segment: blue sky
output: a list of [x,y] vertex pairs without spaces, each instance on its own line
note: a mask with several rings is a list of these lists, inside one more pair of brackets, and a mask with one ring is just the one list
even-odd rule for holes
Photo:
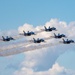
[[75,53],[74,51],[68,51],[66,52],[60,56],[57,60],[57,62],[61,65],[65,66],[67,68],[71,68],[69,69],[75,70],[75,65],[74,67],[75,59],[74,61]]
[[60,0],[55,0],[57,1],[53,0],[36,0],[38,1],[32,0],[11,0],[13,1],[7,0],[0,0],[0,29],[2,30],[13,29],[17,29],[19,26],[25,24],[23,23],[28,23],[34,25],[34,26],[38,25],[42,25],[44,24],[52,18],[57,18],[61,20],[66,21],[68,24],[70,21],[74,21],[75,15],[74,17],[75,12],[74,7],[75,7],[75,3],[74,5],[75,1],[73,0],[62,0],[64,1]]
[[[3,30],[19,29],[17,28],[25,23],[32,24],[34,26],[43,25],[52,18],[56,18],[62,21],[66,21],[68,23],[74,21],[75,21],[75,0],[0,0],[0,30],[4,31]],[[70,68],[75,70],[75,66],[73,66],[75,62],[75,60],[73,60],[71,61],[73,62],[70,62],[72,58],[74,59],[75,55],[75,52],[67,52],[69,53],[65,53],[58,58],[57,61],[59,64],[65,66],[66,68]],[[20,60],[19,61],[19,57],[24,55],[17,55],[17,56],[13,61],[16,59],[18,59],[19,63],[20,62],[24,59]],[[6,64],[5,63],[1,63],[0,65],[4,65],[5,68],[5,65],[9,65],[8,64],[6,60]],[[0,61],[4,62],[5,58],[0,58]],[[11,63],[12,65],[12,62]]]

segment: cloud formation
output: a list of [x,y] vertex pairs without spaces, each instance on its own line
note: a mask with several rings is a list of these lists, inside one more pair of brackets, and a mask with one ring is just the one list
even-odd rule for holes
[[[75,72],[65,68],[61,66],[57,63],[56,62],[57,58],[66,51],[71,50],[75,50],[75,44],[71,44],[65,45],[61,43],[58,42],[63,40],[61,39],[59,39],[51,38],[47,40],[45,41],[47,42],[38,44],[30,43],[27,44],[27,42],[20,41],[19,43],[17,42],[15,47],[15,45],[11,43],[9,46],[10,47],[12,46],[12,48],[9,48],[5,51],[5,48],[4,51],[0,52],[0,56],[1,54],[6,55],[11,55],[20,53],[25,52],[27,52],[23,54],[25,54],[25,58],[23,62],[20,64],[21,66],[20,70],[15,71],[14,75],[74,75],[75,73]],[[34,31],[38,34],[36,35],[34,35],[30,37],[25,37],[27,38],[22,40],[31,40],[33,37],[38,38],[38,37],[41,38],[47,38],[54,35],[52,34],[54,33],[58,34],[59,33],[67,35],[67,38],[75,40],[75,32],[74,34],[75,26],[75,22],[72,22],[68,24],[67,23],[63,21],[59,21],[58,19],[52,19],[44,25],[42,26],[33,27],[33,26],[28,24],[24,24],[24,25],[19,27],[18,31],[20,32],[18,33],[22,33],[23,30],[28,31]],[[57,29],[57,31],[48,32],[42,31],[40,31],[40,29],[44,29],[44,26],[49,27],[49,26],[52,27],[56,27]],[[6,47],[7,49],[8,44]]]
[[[10,43],[6,45],[4,44],[3,48],[1,48],[1,51],[4,51],[0,53],[1,55],[5,54],[4,55],[6,54],[9,55],[13,54],[12,55],[14,54],[21,53],[28,50],[29,52],[31,48],[31,50],[40,49],[46,47],[50,47],[55,45],[62,44],[58,42],[63,40],[62,39],[58,39],[50,38],[50,36],[54,36],[53,32],[54,33],[58,34],[58,33],[62,34],[62,33],[66,35],[68,37],[66,38],[73,39],[75,38],[75,33],[72,32],[74,32],[75,26],[74,27],[75,23],[75,22],[71,22],[68,26],[67,23],[63,21],[59,21],[58,19],[52,19],[44,25],[42,26],[33,27],[32,25],[27,24],[27,23],[22,26],[21,25],[18,29],[19,33],[23,33],[23,30],[28,31],[33,31],[38,35],[33,35],[28,37],[24,37],[22,38],[27,38],[22,41],[15,43],[14,42],[12,43],[8,42]],[[37,44],[36,45],[33,43],[28,42],[28,40],[32,40],[34,38],[42,38],[47,39],[45,43]],[[56,27],[57,31],[48,32],[42,31],[41,30],[42,28],[43,30],[45,25],[48,29],[49,25],[51,27]],[[10,49],[10,53],[9,51]],[[40,30],[40,33],[39,31]]]
[[67,69],[61,66],[57,63],[55,63],[52,67],[51,69],[50,67],[50,69],[46,71],[42,71],[38,72],[33,71],[33,69],[25,67],[23,67],[18,71],[15,72],[14,75],[75,75],[75,71],[71,71],[70,69]]

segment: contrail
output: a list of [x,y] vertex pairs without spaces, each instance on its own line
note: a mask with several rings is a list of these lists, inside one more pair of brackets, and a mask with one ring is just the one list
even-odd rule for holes
[[[0,56],[9,56],[9,55],[19,54],[19,53],[27,52],[27,51],[33,51],[33,50],[37,50],[37,49],[44,49],[44,48],[51,47],[51,46],[56,46],[56,45],[63,44],[64,43],[56,42],[56,43],[47,43],[47,44],[43,43],[42,44],[40,43],[40,44],[34,44],[32,45],[33,44],[27,46],[27,45],[24,44],[19,46],[18,48],[15,47],[15,48],[7,49],[7,50],[4,50],[0,52]],[[66,46],[68,45],[66,44]],[[70,45],[70,44],[69,44]],[[73,44],[72,44],[73,45]],[[74,46],[73,46],[74,47]],[[60,50],[61,51],[61,50]]]
[[17,54],[29,51],[31,51],[43,48],[54,46],[58,45],[60,43],[51,44],[53,43],[50,43],[46,44],[41,44],[35,45],[31,46],[33,45],[28,46],[22,45],[21,47],[21,45],[17,48],[8,49],[6,50],[0,51],[0,56],[7,56]]
[[[26,52],[27,51],[37,50],[37,49],[46,48],[47,47],[55,46],[62,43],[59,43],[59,42],[55,43],[53,42],[53,43],[47,43],[47,42],[44,43],[40,43],[40,44],[34,44],[34,41],[33,40],[24,40],[19,42],[16,42],[14,41],[14,42],[9,41],[11,42],[5,43],[5,42],[4,43],[0,43],[0,56],[9,56],[9,55],[14,55],[14,54],[22,53],[22,52]],[[43,39],[46,41],[46,40],[49,40],[55,37],[50,36],[49,37],[45,37],[43,36],[44,38]],[[40,31],[36,33],[39,33],[43,31]],[[18,38],[18,36],[16,37],[14,36],[15,38]],[[39,35],[37,37],[39,37]],[[28,37],[27,39],[29,39]],[[29,37],[32,38],[32,37]],[[41,34],[40,35],[41,36]],[[21,37],[21,36],[20,37]],[[36,39],[36,38],[35,39]],[[5,43],[5,44],[4,43]]]
[[[0,44],[0,52],[4,50],[6,50],[16,48],[20,47],[24,45],[24,46],[28,45],[32,43],[33,45],[34,41],[32,40],[27,40],[29,41],[26,40],[22,40],[24,41],[16,42],[18,41],[14,42],[15,41],[11,42],[6,42],[2,44]],[[48,40],[52,37],[48,37],[47,38],[43,38],[44,40]]]
[[[35,50],[48,47],[55,46],[59,44],[63,44],[64,43],[58,42],[52,43],[48,42],[50,43],[46,42],[43,42],[38,44],[37,42],[35,45],[35,43],[28,40],[29,41],[25,40],[22,40],[24,41],[16,42],[12,42],[6,45],[2,46],[0,44],[0,56],[7,56],[16,54],[29,51]],[[43,39],[48,40],[53,37],[48,37]],[[10,45],[9,46],[9,44],[10,44]]]
[[22,40],[24,41],[17,42],[13,42],[7,43],[0,45],[0,52],[6,50],[10,49],[17,48],[20,46],[26,45],[25,46],[31,43],[27,41]]

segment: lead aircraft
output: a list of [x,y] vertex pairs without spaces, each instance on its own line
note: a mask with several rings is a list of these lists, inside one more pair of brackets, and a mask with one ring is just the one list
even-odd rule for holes
[[55,27],[51,27],[49,26],[48,28],[45,26],[44,25],[45,31],[52,31],[57,29]]

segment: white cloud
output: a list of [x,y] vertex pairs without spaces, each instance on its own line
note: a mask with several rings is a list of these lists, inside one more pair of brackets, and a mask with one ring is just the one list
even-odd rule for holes
[[[75,22],[72,22],[68,26],[67,23],[63,21],[60,21],[58,19],[52,19],[43,26],[37,26],[37,27],[34,27],[32,25],[29,25],[29,24],[25,24],[22,26],[19,27],[18,29],[20,33],[23,32],[24,29],[25,31],[38,31],[39,28],[41,28],[41,29],[45,26],[49,27],[50,25],[51,27],[56,27],[57,28],[57,31],[52,31],[52,32],[45,32],[45,31],[41,32],[36,35],[34,35],[30,37],[27,37],[28,40],[30,40],[33,39],[33,37],[38,38],[39,37],[39,38],[47,38],[53,35],[53,33],[63,33],[66,34],[68,38],[73,39],[75,38],[75,33],[74,34],[75,26],[74,25],[75,25]],[[4,46],[5,49],[7,49],[7,53],[9,56],[10,54],[16,54],[16,53],[20,53],[21,52],[27,51],[28,48],[28,52],[30,49],[35,50],[35,47],[36,49],[38,48],[39,50],[41,48],[50,46],[51,47],[53,42],[53,46],[59,44],[59,41],[62,41],[62,39],[59,40],[56,40],[56,39],[49,39],[49,40],[46,40],[46,42],[44,46],[43,43],[36,45],[31,43],[31,44],[29,43],[29,45],[27,44],[27,48],[26,48],[26,42],[25,43],[24,42],[22,42],[21,43],[19,42],[19,46],[18,43],[14,46],[14,44],[12,45],[12,43],[9,45],[8,46],[10,46],[10,47],[8,47],[8,49],[6,48],[7,47],[7,44],[6,47]],[[12,49],[13,48],[13,50],[10,51],[10,53],[9,53],[9,49]],[[22,45],[23,45],[23,48],[22,48]],[[11,46],[13,47],[11,48]],[[33,49],[32,47],[34,47]],[[21,51],[20,49],[22,49]],[[72,27],[71,24],[72,24]],[[15,49],[15,48],[17,48]],[[2,50],[3,51],[3,49]],[[40,46],[41,46],[41,47]],[[20,48],[21,47],[21,48]],[[18,49],[19,49],[19,50]],[[4,52],[3,52],[4,53]],[[2,53],[1,53],[2,54]],[[4,55],[5,55],[5,54]]]
[[[44,26],[49,27],[50,26],[50,27],[56,27],[57,28],[57,31],[55,33],[64,33],[66,35],[71,37],[74,37],[75,36],[74,29],[75,29],[75,22],[71,22],[68,24],[65,21],[60,21],[58,19],[51,19],[49,22],[46,23],[46,22],[44,26],[41,25],[41,26],[37,26],[34,28],[33,25],[30,25],[26,23],[26,24],[24,24],[23,26],[21,26],[18,29],[19,32],[22,33],[24,29],[25,31],[37,31],[41,29],[44,29]],[[42,37],[44,37],[50,34],[50,33],[49,34],[44,32],[37,35],[40,35],[41,38],[41,35],[42,35]],[[54,33],[54,32],[51,32]],[[42,34],[43,34],[43,35]],[[45,35],[44,34],[45,34]]]
[[[74,44],[66,45],[64,45],[58,42],[63,40],[62,39],[58,40],[53,38],[48,40],[44,43],[46,44],[40,43],[42,44],[32,44],[32,43],[28,45],[27,45],[27,49],[26,47],[25,43],[26,45],[26,43],[23,42],[24,43],[23,46],[15,46],[17,47],[16,49],[14,48],[9,50],[9,49],[3,52],[5,56],[6,55],[11,55],[27,51],[30,51],[26,53],[23,53],[25,54],[25,58],[23,62],[20,64],[21,68],[21,69],[15,72],[15,75],[71,75],[75,74],[75,72],[64,68],[65,67],[58,66],[60,65],[56,63],[55,65],[55,63],[57,58],[63,53],[68,50],[75,50],[75,48]],[[70,38],[71,38],[75,40],[74,37],[75,39],[75,34],[74,32],[75,28],[74,24],[75,26],[75,22],[71,22],[68,26],[67,23],[63,21],[59,21],[58,19],[51,19],[50,21],[45,24],[45,26],[47,26],[56,27],[58,31],[48,32],[41,32],[34,36],[32,36],[26,39],[29,39],[27,40],[34,38],[32,37],[39,38],[37,37],[44,38],[54,35],[52,34],[54,33],[63,33],[67,35],[69,39]],[[24,24],[23,26],[19,27],[19,29],[18,29],[21,34],[23,30],[28,31],[28,30],[31,31],[37,31],[43,28],[43,26],[38,26],[34,28],[33,26],[28,24]],[[19,45],[23,43],[21,42],[21,43]],[[33,50],[35,51],[32,51]]]
[[33,27],[34,26],[26,23],[24,25],[19,27],[18,30],[20,33],[24,33],[23,32],[24,29],[27,33],[27,31],[32,31],[36,29]]
[[15,72],[14,75],[74,75],[75,73],[75,71],[71,71],[70,69],[66,69],[58,64],[59,63],[55,63],[52,67],[53,68],[48,69],[47,71],[43,71],[37,72],[33,71],[33,69],[25,67],[23,67],[18,71]]
[[17,35],[18,34],[18,30],[9,30],[7,31],[0,31],[0,39],[1,37],[2,36],[10,36]]
[[[55,45],[51,47],[51,46],[48,48],[43,49],[39,50],[41,49],[34,51],[30,52],[32,51],[30,51],[26,53],[25,54],[25,60],[21,63],[21,67],[22,66],[20,70],[15,72],[14,74],[17,75],[74,75],[75,73],[75,72],[70,70],[71,69],[67,69],[63,67],[56,63],[55,62],[58,57],[63,53],[68,50],[74,50],[75,48],[73,44],[69,45],[57,44],[59,45]],[[47,26],[56,27],[58,31],[55,32],[56,33],[63,33],[67,35],[69,37],[67,38],[72,38],[74,39],[75,38],[75,34],[74,32],[75,28],[74,24],[75,26],[75,22],[71,22],[68,26],[67,23],[63,21],[59,21],[56,19],[51,19],[50,21],[45,24],[45,26]],[[47,37],[53,35],[54,32],[52,32],[50,33],[42,32],[37,35],[35,36],[38,37],[42,35],[42,37],[46,37],[47,35]],[[60,40],[53,39],[48,40],[53,43],[58,41]],[[34,29],[38,29],[36,28],[40,29],[44,27],[43,26],[39,26]]]

